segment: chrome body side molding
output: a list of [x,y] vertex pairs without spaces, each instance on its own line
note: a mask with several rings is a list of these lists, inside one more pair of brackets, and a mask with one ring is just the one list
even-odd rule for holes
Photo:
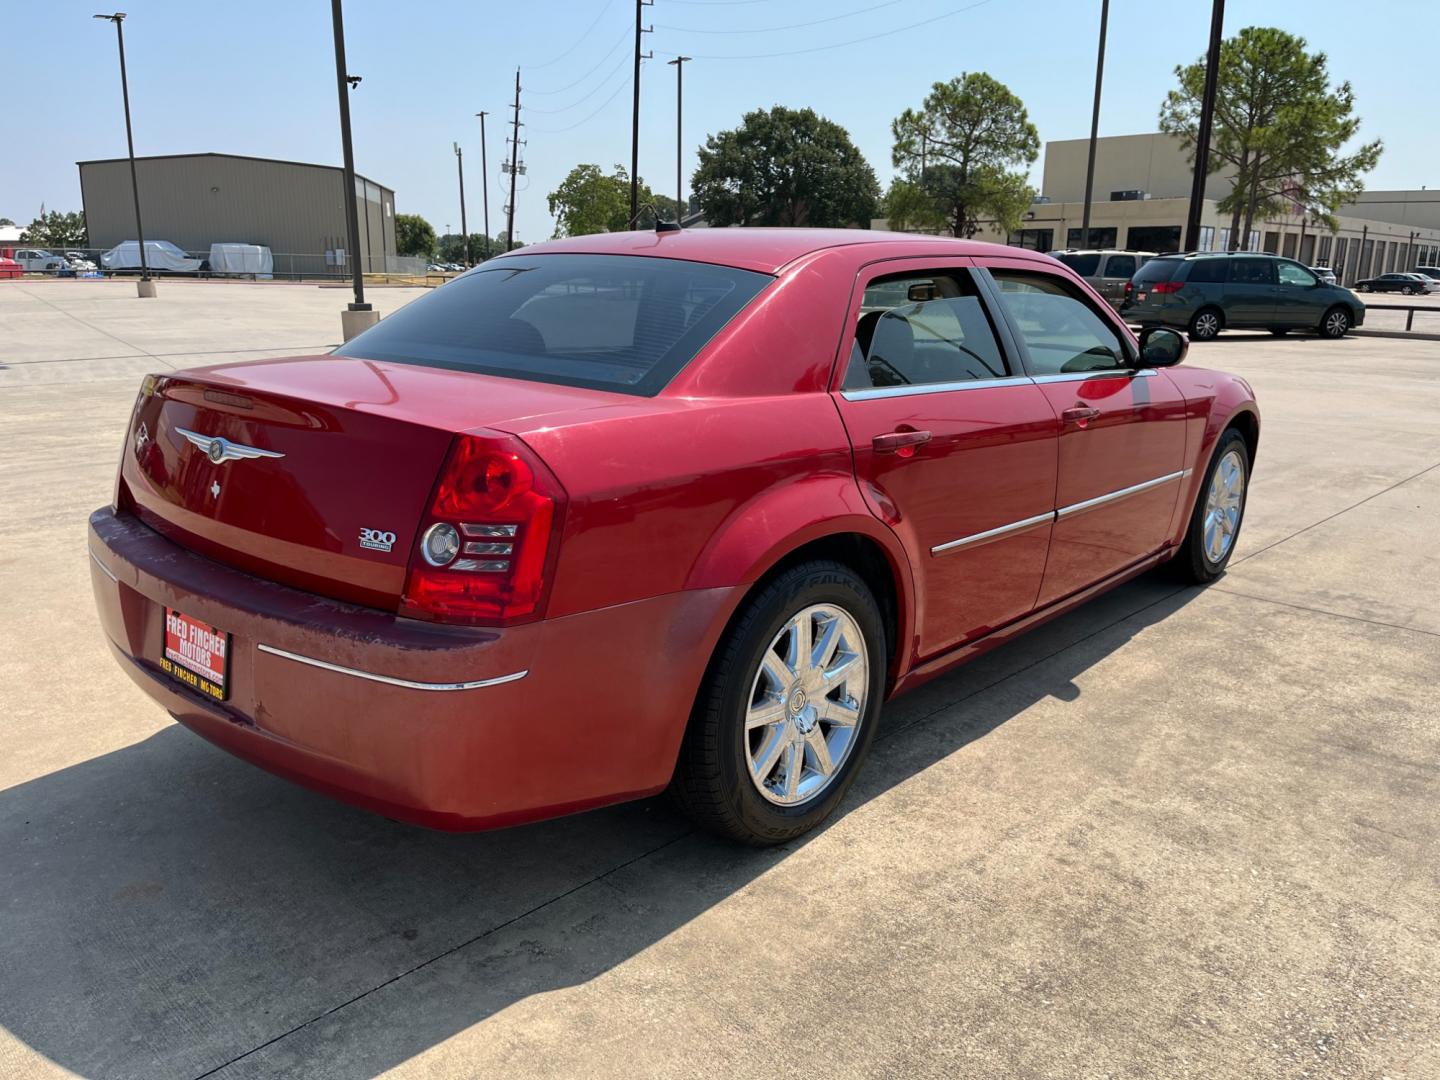
[[260,642],[256,647],[262,652],[314,667],[362,679],[405,688],[427,691],[462,691],[499,685],[519,680],[528,674],[529,669],[493,678],[462,682],[424,682],[391,677],[330,663],[265,644]]

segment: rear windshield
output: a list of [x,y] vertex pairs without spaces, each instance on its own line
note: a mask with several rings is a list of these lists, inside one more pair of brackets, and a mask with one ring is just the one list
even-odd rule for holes
[[661,258],[604,255],[540,254],[528,257],[516,255],[488,262],[395,312],[335,351],[337,355],[430,366],[651,396],[664,387],[730,319],[774,279],[768,275],[720,266]]
[[1090,277],[1096,274],[1099,264],[1100,255],[1096,253],[1089,253],[1085,254],[1061,254],[1054,257],[1069,267],[1082,277]]
[[1152,282],[1162,282],[1170,280],[1181,263],[1179,259],[1154,258],[1145,263],[1134,276],[1133,281],[1136,284]]

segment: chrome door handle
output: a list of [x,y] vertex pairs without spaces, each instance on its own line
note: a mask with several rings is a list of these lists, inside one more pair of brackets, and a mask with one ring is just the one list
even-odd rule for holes
[[1100,410],[1092,407],[1078,406],[1063,410],[1061,415],[1062,421],[1066,423],[1074,423],[1082,427],[1092,420],[1100,415]]
[[902,456],[909,456],[914,453],[915,448],[928,442],[933,438],[930,431],[913,431],[899,431],[875,436],[872,441],[873,450],[877,453],[896,453]]

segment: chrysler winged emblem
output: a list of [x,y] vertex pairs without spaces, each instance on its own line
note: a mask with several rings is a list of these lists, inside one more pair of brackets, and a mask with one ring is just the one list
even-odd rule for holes
[[208,436],[176,426],[176,431],[205,454],[212,463],[217,464],[234,460],[265,458],[277,459],[286,456],[282,453],[258,448],[232,442],[220,437]]

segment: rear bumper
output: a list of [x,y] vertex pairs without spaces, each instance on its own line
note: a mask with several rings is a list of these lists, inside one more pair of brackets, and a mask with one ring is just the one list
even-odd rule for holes
[[[733,599],[730,589],[693,590],[503,630],[444,626],[341,603],[259,579],[186,551],[125,514],[105,508],[92,514],[88,539],[92,582],[102,628],[124,671],[177,720],[217,745],[278,775],[384,815],[433,827],[458,830],[499,827],[651,794],[666,786],[699,681]],[[227,699],[219,703],[174,681],[159,670],[167,605],[231,633]]]

